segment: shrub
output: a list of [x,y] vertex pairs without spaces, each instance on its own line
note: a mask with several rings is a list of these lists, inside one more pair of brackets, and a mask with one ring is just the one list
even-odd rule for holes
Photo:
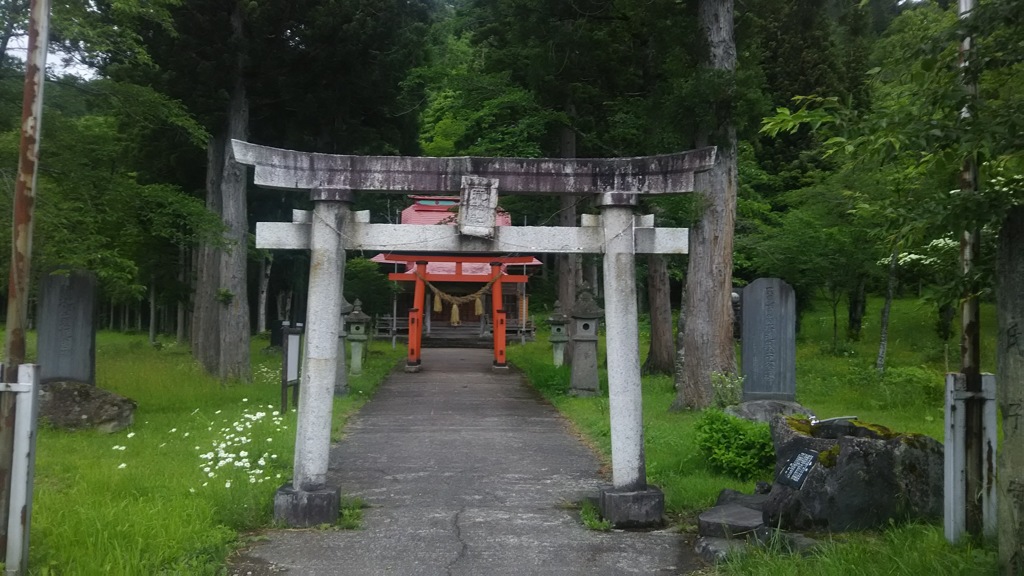
[[696,423],[696,441],[698,449],[707,460],[713,470],[729,475],[741,480],[750,480],[768,477],[774,465],[775,455],[768,424],[756,423],[728,415],[718,409],[711,408],[704,411]]
[[908,366],[888,367],[881,379],[881,384],[886,398],[891,405],[942,405],[944,398],[944,380],[933,371],[923,367]]
[[715,407],[720,408],[740,404],[744,377],[740,375],[730,373],[712,372],[710,376],[713,392],[713,403]]

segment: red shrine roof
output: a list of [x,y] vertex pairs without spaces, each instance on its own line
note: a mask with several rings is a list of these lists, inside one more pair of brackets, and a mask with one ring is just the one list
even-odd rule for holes
[[[460,203],[460,198],[456,196],[411,196],[415,203],[401,211],[400,224],[437,225],[435,224],[456,225],[458,207]],[[504,210],[498,207],[496,217],[496,223],[500,226],[511,226],[511,216]]]
[[[456,196],[413,196],[414,203],[401,211],[400,224],[435,225],[456,225],[460,198]],[[485,263],[467,263],[462,263],[462,273],[468,275],[477,275],[489,277],[491,273],[490,265]],[[453,274],[457,268],[455,262],[428,262],[426,266],[428,274]],[[512,225],[510,213],[497,207],[495,223],[499,226],[508,226]],[[370,260],[380,263],[390,263],[384,254],[379,254]],[[407,263],[406,272],[416,271],[416,263]],[[533,258],[532,262],[520,265],[532,266],[541,265],[540,261]],[[505,271],[507,265],[502,265],[502,270]]]

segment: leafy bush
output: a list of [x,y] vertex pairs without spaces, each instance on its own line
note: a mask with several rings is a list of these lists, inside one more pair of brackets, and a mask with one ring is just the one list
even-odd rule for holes
[[909,366],[895,366],[887,368],[881,379],[881,385],[887,399],[892,404],[897,405],[910,404],[941,405],[944,398],[944,380],[932,370],[923,367]]
[[718,409],[711,408],[704,411],[696,423],[696,445],[713,470],[744,480],[752,480],[769,476],[775,461],[775,455],[768,424],[756,423],[728,415]]

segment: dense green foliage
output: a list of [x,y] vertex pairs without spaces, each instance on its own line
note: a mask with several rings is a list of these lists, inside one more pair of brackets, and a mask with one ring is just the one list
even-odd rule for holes
[[769,477],[775,463],[775,455],[768,424],[752,422],[729,415],[719,409],[709,408],[703,412],[695,424],[696,444],[699,451],[705,457],[713,470],[743,480],[764,479]]

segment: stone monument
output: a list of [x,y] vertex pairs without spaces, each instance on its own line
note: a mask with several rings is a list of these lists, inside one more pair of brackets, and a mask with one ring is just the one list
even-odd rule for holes
[[90,273],[79,270],[66,273],[54,272],[43,277],[40,288],[40,300],[38,316],[38,356],[41,374],[41,382],[64,381],[82,382],[95,385],[95,340],[96,278]]
[[795,401],[795,337],[796,315],[794,290],[779,278],[760,278],[742,290],[742,365],[744,380],[742,401],[775,400]]

